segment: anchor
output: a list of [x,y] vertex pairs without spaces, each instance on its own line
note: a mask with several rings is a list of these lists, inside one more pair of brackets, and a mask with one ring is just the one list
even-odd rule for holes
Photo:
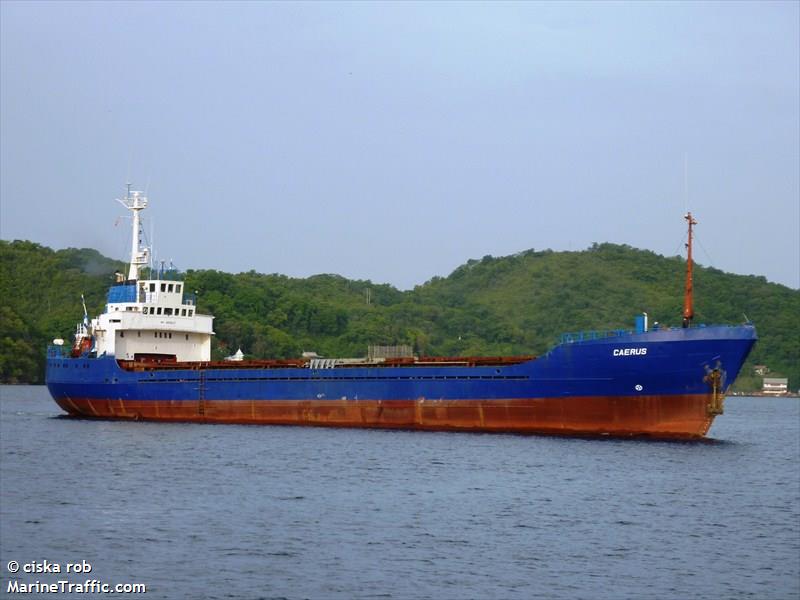
[[721,364],[718,360],[714,370],[705,365],[706,374],[703,380],[711,386],[711,397],[710,402],[707,406],[707,414],[710,416],[720,415],[724,413],[724,402],[725,394],[723,390],[724,382],[724,372],[721,367]]

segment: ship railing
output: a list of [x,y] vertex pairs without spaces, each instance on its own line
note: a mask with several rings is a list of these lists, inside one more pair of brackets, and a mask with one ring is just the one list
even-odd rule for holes
[[184,273],[176,268],[166,268],[162,269],[156,268],[151,269],[145,268],[141,270],[140,279],[145,280],[156,280],[179,281],[184,281]]
[[573,343],[601,339],[619,337],[629,335],[633,332],[625,329],[616,329],[612,330],[595,330],[563,333],[560,340],[562,344],[567,343]]
[[183,281],[183,273],[177,269],[163,269],[158,272],[158,279],[162,280],[175,281]]
[[196,306],[197,302],[197,294],[189,292],[185,292],[183,295],[183,305],[191,305]]

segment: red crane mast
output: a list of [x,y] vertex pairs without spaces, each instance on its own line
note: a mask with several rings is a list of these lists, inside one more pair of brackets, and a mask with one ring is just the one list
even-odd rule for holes
[[693,260],[692,256],[693,238],[693,226],[697,223],[692,216],[691,212],[687,212],[684,218],[688,221],[688,239],[686,244],[687,252],[687,265],[683,315],[683,328],[689,327],[694,316],[693,301]]

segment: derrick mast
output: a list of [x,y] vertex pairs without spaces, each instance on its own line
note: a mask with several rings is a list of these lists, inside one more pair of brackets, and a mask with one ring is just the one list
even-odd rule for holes
[[689,327],[694,316],[693,303],[693,260],[692,256],[693,238],[693,226],[697,224],[689,211],[684,217],[687,221],[688,225],[688,237],[686,245],[687,251],[687,266],[684,301],[683,318],[683,328]]

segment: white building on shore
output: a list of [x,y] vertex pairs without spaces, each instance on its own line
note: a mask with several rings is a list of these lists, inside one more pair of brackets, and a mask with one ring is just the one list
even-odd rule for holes
[[765,377],[763,380],[762,392],[765,394],[774,395],[786,395],[788,392],[788,378],[769,378]]

